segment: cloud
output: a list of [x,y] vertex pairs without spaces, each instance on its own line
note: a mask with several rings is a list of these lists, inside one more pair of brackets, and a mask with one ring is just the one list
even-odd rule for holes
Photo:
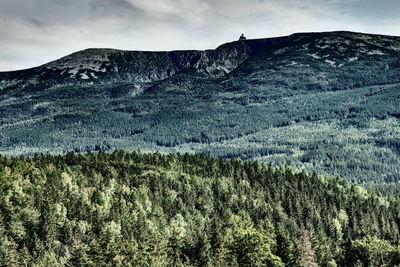
[[400,4],[398,0],[387,0],[383,1],[367,0],[353,0],[350,4],[346,6],[345,11],[347,15],[359,19],[361,19],[364,23],[383,22],[399,21],[400,8]]
[[48,27],[49,25],[49,24],[43,21],[36,18],[30,17],[25,19],[28,24],[38,28],[44,29]]
[[274,0],[67,0],[0,0],[0,70],[7,70],[31,67],[53,60],[72,52],[90,47],[107,47],[132,50],[206,49],[215,47],[222,43],[234,40],[243,32],[250,38],[257,38],[287,35],[295,32],[316,31],[348,30],[400,35],[400,20],[397,15],[400,11],[396,0]]

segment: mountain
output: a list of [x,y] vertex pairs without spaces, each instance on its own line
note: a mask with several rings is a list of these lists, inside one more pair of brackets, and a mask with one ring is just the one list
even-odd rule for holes
[[73,150],[77,152],[120,149],[172,152],[199,152],[214,156],[259,160],[268,164],[281,165],[288,164],[296,168],[338,175],[359,183],[392,183],[400,180],[400,37],[344,32],[300,33],[278,38],[238,41],[222,45],[214,50],[196,51],[149,52],[96,49],[85,50],[33,69],[0,73],[0,153],[6,155],[26,155],[39,152],[63,153]]
[[225,44],[214,50],[196,51],[197,50],[162,52],[125,51],[110,49],[88,49],[77,52],[39,67],[26,70],[2,73],[0,75],[2,82],[0,89],[5,90],[13,90],[20,87],[37,87],[41,89],[61,84],[66,85],[86,84],[90,83],[103,84],[119,82],[146,83],[162,80],[172,76],[183,70],[192,68],[199,72],[212,76],[220,76],[230,72],[250,56],[281,40],[283,38],[272,38],[268,39],[250,40]]
[[398,266],[400,262],[400,198],[383,197],[340,179],[332,179],[295,171],[289,168],[272,168],[258,162],[210,158],[203,155],[146,153],[137,152],[129,153],[120,150],[110,153],[92,153],[5,158],[0,156],[0,266],[18,266],[21,262],[29,266],[281,266]]

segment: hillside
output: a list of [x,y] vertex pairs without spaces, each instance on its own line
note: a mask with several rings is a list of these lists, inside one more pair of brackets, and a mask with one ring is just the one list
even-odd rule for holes
[[341,176],[358,183],[389,183],[400,181],[400,37],[345,32],[301,33],[278,38],[238,41],[222,45],[214,50],[197,51],[149,52],[96,49],[85,50],[33,69],[0,74],[0,153],[4,155],[28,155],[38,152],[64,153],[70,151],[80,152],[121,149],[134,150],[138,148],[150,151],[203,153],[228,158],[238,157],[248,160],[257,160],[275,165],[289,164],[295,168]]
[[202,155],[174,154],[166,155],[134,152],[115,151],[109,154],[102,152],[77,155],[70,153],[64,156],[44,156],[10,158],[0,157],[0,266],[32,265],[37,266],[313,266],[392,266],[400,264],[399,236],[400,224],[400,200],[396,198],[384,198],[343,180],[312,175],[287,168],[274,168],[255,162],[209,158]]

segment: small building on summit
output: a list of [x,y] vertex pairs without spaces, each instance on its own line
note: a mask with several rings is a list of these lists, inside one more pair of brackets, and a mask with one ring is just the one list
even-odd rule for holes
[[246,40],[246,38],[243,33],[242,33],[239,39],[239,41]]

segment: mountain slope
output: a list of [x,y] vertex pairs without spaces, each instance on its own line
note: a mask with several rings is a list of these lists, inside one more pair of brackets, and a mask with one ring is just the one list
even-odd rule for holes
[[[355,182],[394,182],[400,180],[400,101],[400,38],[347,32],[297,34],[279,38],[240,41],[226,44],[214,50],[165,52],[133,52],[109,50],[87,50],[30,70],[0,74],[3,87],[0,98],[0,153],[10,155],[49,152],[61,153],[73,150],[80,152],[96,150],[121,148],[131,150],[138,148],[168,152],[198,152],[230,158],[255,159],[268,163],[280,165],[289,164],[299,169],[303,168],[345,177]],[[90,79],[82,79],[83,72]],[[96,79],[89,72],[95,72]]]
[[234,71],[233,76],[237,76],[242,84],[244,74],[248,74],[245,81],[249,83],[254,79],[262,86],[285,88],[296,90],[338,90],[349,89],[362,86],[398,83],[400,79],[398,75],[399,71],[400,39],[395,37],[375,36],[342,32],[335,32],[331,33],[297,34],[288,37],[283,41],[267,49],[255,57],[248,60]]

